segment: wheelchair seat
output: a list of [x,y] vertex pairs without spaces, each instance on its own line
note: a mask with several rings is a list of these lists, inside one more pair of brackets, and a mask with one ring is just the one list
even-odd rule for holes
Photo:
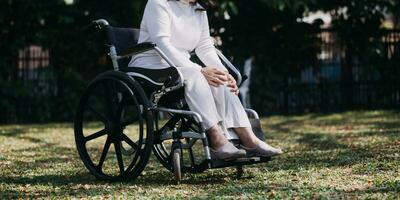
[[155,91],[160,89],[164,86],[170,86],[177,83],[179,80],[179,75],[177,71],[174,67],[172,67],[161,69],[150,69],[138,67],[124,67],[119,69],[121,70],[121,71],[126,73],[131,76],[132,76],[143,86],[144,90],[150,94]]
[[[148,97],[152,96],[152,93],[158,90],[162,89],[163,86],[168,87],[176,84],[179,80],[179,75],[176,68],[172,67],[161,69],[150,69],[138,67],[123,67],[119,69],[131,76],[133,76],[135,80],[139,82]],[[175,104],[180,103],[184,98],[184,87],[175,91],[170,92],[163,96],[160,100],[159,104],[163,106],[176,107]]]
[[[127,56],[129,57],[124,57],[118,60],[119,70],[133,77],[142,87],[148,98],[151,99],[151,95],[156,91],[160,90],[163,86],[168,87],[175,85],[179,82],[179,74],[176,68],[172,67],[161,69],[150,69],[138,67],[128,67],[129,61],[130,63],[131,56]],[[140,32],[140,29],[128,28],[122,28],[110,26],[105,26],[107,41],[108,45],[112,45],[115,46],[117,54],[121,55],[126,51],[132,51],[132,47],[135,50],[140,52],[141,50],[138,44],[138,40]],[[161,98],[159,102],[160,105],[174,108],[181,103],[184,96],[184,91],[182,87],[181,89],[174,91],[168,93]],[[148,46],[144,46],[145,48]]]

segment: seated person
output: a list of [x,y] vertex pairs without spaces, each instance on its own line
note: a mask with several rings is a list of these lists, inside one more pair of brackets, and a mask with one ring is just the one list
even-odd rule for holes
[[[281,149],[275,148],[258,139],[253,132],[245,110],[238,97],[238,88],[235,80],[228,72],[217,55],[209,30],[208,19],[204,2],[199,0],[148,0],[144,13],[140,29],[139,43],[146,42],[153,42],[171,59],[183,76],[185,87],[185,99],[190,109],[200,114],[203,120],[203,124],[210,139],[212,157],[219,159],[232,159],[242,157],[247,155],[272,156],[282,153]],[[135,67],[139,66],[143,68],[160,69],[170,67],[154,50],[134,56],[130,62],[128,67]],[[193,50],[206,66],[203,68],[190,60],[190,54]],[[243,149],[236,148],[228,139],[238,138],[242,141]]]

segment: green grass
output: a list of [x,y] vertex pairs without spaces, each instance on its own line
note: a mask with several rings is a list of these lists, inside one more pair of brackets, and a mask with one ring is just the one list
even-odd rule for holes
[[174,180],[173,175],[161,166],[153,157],[142,175],[136,180],[123,183],[112,183],[95,180],[84,167],[77,154],[74,143],[72,124],[20,125],[0,125],[0,199],[19,198],[124,198],[162,198],[171,199],[192,197],[190,198],[281,199],[400,199],[400,113],[392,111],[359,111],[324,115],[314,114],[287,117],[283,116],[276,116],[263,119],[262,123],[269,142],[273,145],[282,147],[286,153],[270,162],[246,167],[244,179],[235,179],[235,169],[229,168],[207,171],[201,174],[185,174],[184,180],[178,185]]

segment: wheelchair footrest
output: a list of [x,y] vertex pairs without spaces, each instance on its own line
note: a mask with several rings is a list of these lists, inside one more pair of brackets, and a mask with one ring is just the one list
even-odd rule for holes
[[240,158],[233,160],[225,161],[227,160],[216,160],[218,159],[211,160],[211,168],[220,168],[233,166],[250,165],[260,163],[264,163],[272,160],[271,157],[243,157],[245,158]]

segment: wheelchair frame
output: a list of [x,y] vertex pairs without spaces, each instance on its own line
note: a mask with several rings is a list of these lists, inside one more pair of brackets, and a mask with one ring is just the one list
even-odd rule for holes
[[[190,125],[197,124],[199,132],[187,131],[178,131],[174,130],[154,136],[144,138],[146,144],[151,144],[156,155],[160,162],[169,170],[174,172],[175,176],[179,181],[182,177],[182,172],[188,172],[197,173],[202,172],[207,169],[233,166],[237,167],[239,177],[243,172],[243,165],[253,164],[270,161],[271,157],[256,157],[244,158],[231,161],[215,160],[211,158],[208,139],[203,126],[203,119],[199,114],[193,111],[161,107],[158,104],[161,98],[166,94],[180,89],[184,87],[183,76],[174,64],[155,44],[149,43],[140,43],[118,54],[116,46],[110,43],[108,56],[112,59],[113,71],[120,72],[120,67],[118,61],[121,59],[128,58],[134,55],[148,51],[153,50],[167,62],[169,66],[175,68],[179,76],[178,82],[171,86],[163,85],[160,89],[153,92],[150,96],[149,103],[144,112],[153,113],[166,112],[172,114],[178,118],[177,120],[182,120],[181,127],[184,121]],[[93,172],[93,166],[84,159],[91,159],[83,151],[82,141],[89,137],[82,137],[82,124],[79,113],[83,109],[80,104],[75,122],[75,136],[79,153],[86,166],[97,178],[111,180],[125,180],[129,178],[134,178],[138,177],[146,164],[147,164],[149,155],[142,160],[141,166],[134,173],[130,167],[125,172],[123,166],[120,175],[114,177],[102,176]],[[133,87],[127,82],[131,81],[136,82],[131,76],[153,81],[142,74],[135,73],[124,76],[121,72],[118,76],[111,75],[111,71],[107,73],[101,74],[88,86],[93,85],[96,80],[109,79],[113,78],[129,85],[128,89]],[[243,81],[242,76],[229,60],[217,48],[216,50],[218,55],[227,68],[236,78],[238,85]],[[205,160],[199,164],[194,164],[193,154],[191,151],[193,146],[198,140],[202,141]],[[170,155],[161,156],[162,149],[157,149],[155,145],[163,145],[162,141],[173,139]],[[189,149],[191,158],[192,165],[188,167],[181,166],[182,149]],[[93,22],[89,25],[101,30],[110,25],[105,19],[100,19]],[[249,109],[245,109],[249,117],[257,121],[259,126],[259,117],[256,111]],[[119,148],[124,149],[119,145],[120,147],[115,146],[115,150],[117,154],[118,161],[119,163],[118,151],[121,155]],[[134,92],[137,85],[131,91],[132,95],[142,92]],[[186,144],[181,143],[181,139],[186,139],[188,143]],[[156,140],[161,143],[153,144]],[[156,127],[156,132],[161,130]],[[233,143],[239,143],[236,139]],[[151,138],[154,141],[147,141]],[[169,154],[165,150],[164,154]],[[152,132],[146,134],[154,134]],[[156,126],[158,122],[156,119]],[[107,141],[105,147],[107,146]]]

